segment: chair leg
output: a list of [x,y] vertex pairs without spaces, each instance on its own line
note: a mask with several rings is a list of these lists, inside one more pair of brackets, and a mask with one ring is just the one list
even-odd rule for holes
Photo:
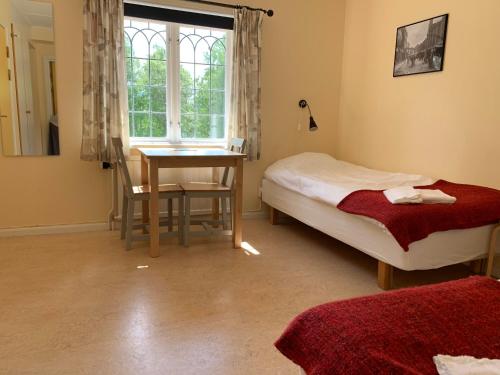
[[189,242],[190,222],[190,209],[191,197],[186,195],[185,200],[185,204],[184,225],[184,246],[187,247],[189,246]]
[[233,214],[234,200],[234,196],[232,193],[231,196],[229,198],[229,229],[232,230],[233,228]]
[[222,197],[221,200],[222,215],[223,225],[223,230],[228,230],[229,226],[228,225],[227,203],[227,199],[226,197]]
[[185,210],[184,207],[184,196],[183,196],[178,199],[178,226],[179,244],[183,245],[184,241],[184,234],[185,236],[184,229]]
[[168,232],[172,232],[173,230],[173,199],[168,199]]
[[134,218],[134,209],[135,201],[130,199],[128,203],[127,218],[126,240],[126,250],[130,250],[132,247],[133,228]]
[[128,198],[124,191],[122,203],[121,222],[121,232],[120,236],[121,240],[125,239],[127,224],[128,204]]

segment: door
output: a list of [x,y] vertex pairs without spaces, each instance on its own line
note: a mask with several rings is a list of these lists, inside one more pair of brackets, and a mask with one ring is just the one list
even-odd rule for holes
[[0,25],[0,123],[1,129],[0,134],[4,155],[16,155],[17,151],[16,142],[16,138],[13,126],[13,121],[11,113],[11,95],[10,84],[11,74],[9,70],[9,53],[7,47],[7,33],[4,26]]

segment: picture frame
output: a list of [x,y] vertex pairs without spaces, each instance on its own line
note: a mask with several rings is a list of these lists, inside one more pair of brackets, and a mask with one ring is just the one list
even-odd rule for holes
[[448,23],[449,14],[444,14],[403,26],[397,28],[393,73],[393,77],[399,77],[411,75],[438,72],[443,71]]

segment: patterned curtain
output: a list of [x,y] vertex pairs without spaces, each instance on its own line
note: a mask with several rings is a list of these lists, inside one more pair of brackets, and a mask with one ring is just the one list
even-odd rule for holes
[[111,162],[113,157],[111,139],[113,137],[121,137],[125,146],[128,147],[128,104],[124,52],[124,11],[123,0],[84,0],[84,47],[83,56],[84,66],[83,89],[83,131],[81,153],[81,160]]
[[245,8],[235,10],[233,44],[232,91],[232,99],[230,117],[230,137],[238,137],[247,139],[247,148],[248,160],[259,160],[261,152],[261,57],[263,12],[250,10]]

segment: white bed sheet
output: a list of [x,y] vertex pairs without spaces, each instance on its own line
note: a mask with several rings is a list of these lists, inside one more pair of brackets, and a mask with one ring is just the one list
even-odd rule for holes
[[320,153],[302,153],[278,161],[269,167],[265,172],[265,178],[309,198],[318,200],[336,206],[348,195],[359,190],[384,190],[402,186],[419,186],[433,184],[435,180],[426,176],[397,173],[392,173],[370,169],[334,159],[331,155]]
[[[463,230],[453,230],[434,233],[425,239],[412,243],[409,251],[405,252],[382,224],[365,217],[345,213],[333,206],[308,197],[285,188],[264,178],[262,188],[262,198],[264,202],[277,209],[320,231],[329,235],[377,259],[403,270],[418,270],[433,269],[477,259],[485,257],[487,253],[490,233],[493,225]],[[499,253],[500,240],[496,249]]]

